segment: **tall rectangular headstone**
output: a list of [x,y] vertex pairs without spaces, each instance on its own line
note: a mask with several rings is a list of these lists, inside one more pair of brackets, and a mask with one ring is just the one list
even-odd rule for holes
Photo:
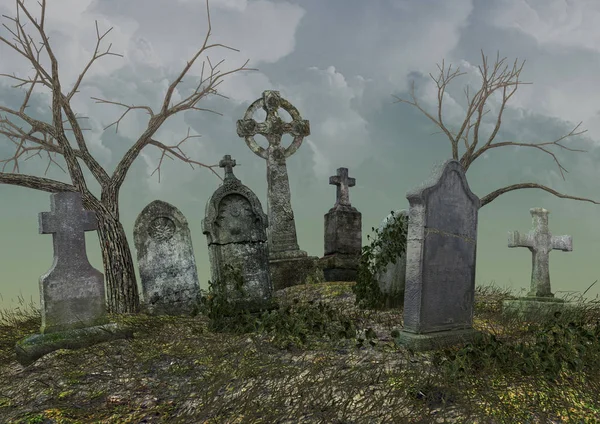
[[85,232],[97,230],[97,220],[94,212],[84,210],[81,194],[76,192],[51,193],[51,212],[40,212],[39,217],[39,233],[53,235],[54,260],[52,268],[40,278],[41,325],[40,334],[31,336],[17,343],[15,348],[18,361],[24,365],[28,365],[45,354],[61,348],[75,349],[101,342],[131,336],[129,331],[122,332],[115,324],[109,324],[105,306],[105,292],[103,274],[92,267],[88,260],[85,245]]
[[186,218],[177,208],[166,202],[155,200],[146,206],[139,215],[134,226],[134,240],[136,249],[144,302],[147,312],[156,315],[164,314],[171,315],[190,315],[197,311],[200,294],[200,288],[190,232]]
[[410,206],[406,256],[407,260],[404,305],[404,327],[397,339],[398,343],[416,350],[426,350],[445,345],[451,345],[472,339],[478,333],[472,328],[475,281],[477,227],[480,200],[470,189],[463,169],[459,161],[448,160],[432,174],[432,178],[421,187],[406,193]]
[[362,246],[362,215],[356,208],[351,206],[349,198],[349,187],[355,186],[355,179],[348,177],[348,168],[337,168],[337,175],[329,177],[329,183],[336,186],[336,202],[324,217],[324,256],[321,260],[325,281],[356,281],[358,262],[360,258]]

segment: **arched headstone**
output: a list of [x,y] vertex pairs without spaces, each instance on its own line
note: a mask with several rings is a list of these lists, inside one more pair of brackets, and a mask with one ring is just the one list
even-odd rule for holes
[[[202,221],[202,229],[207,238],[211,268],[212,281],[224,285],[227,292],[239,306],[253,311],[269,304],[272,298],[273,288],[270,275],[267,235],[268,220],[257,196],[234,175],[232,170],[236,162],[227,154],[218,164],[225,169],[225,177],[223,183],[213,194],[206,205],[205,217]],[[236,268],[241,272],[243,280],[243,288],[246,292],[246,298],[240,298],[233,288],[230,281],[224,281],[226,264]]]
[[137,218],[134,227],[134,242],[136,247],[144,304],[148,313],[153,314],[181,315],[192,314],[198,305],[200,291],[195,260],[190,232],[187,221],[181,212],[174,206],[164,201],[156,200],[146,206]]

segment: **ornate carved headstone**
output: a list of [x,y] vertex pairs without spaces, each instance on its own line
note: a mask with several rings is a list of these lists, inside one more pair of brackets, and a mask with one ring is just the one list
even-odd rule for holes
[[358,262],[361,253],[362,243],[362,214],[350,205],[348,188],[355,186],[355,178],[348,178],[348,168],[337,168],[337,175],[329,177],[329,184],[336,185],[336,201],[334,205],[324,217],[324,256],[321,260],[325,281],[356,281]]
[[457,160],[449,160],[433,173],[432,178],[421,187],[406,193],[410,204],[407,243],[407,262],[404,307],[404,328],[397,339],[398,343],[409,346],[415,350],[427,350],[444,345],[451,345],[471,339],[478,333],[472,328],[475,283],[476,248],[479,199],[469,188],[462,165]]
[[145,309],[149,314],[186,315],[193,314],[198,306],[200,291],[195,260],[190,232],[186,218],[176,207],[164,201],[156,200],[146,206],[137,217],[134,227],[134,241],[136,249]]
[[[395,263],[389,263],[381,273],[377,277],[380,289],[384,296],[387,307],[402,307],[404,299],[406,266],[406,255],[404,253],[397,256]],[[378,229],[380,234],[386,230],[386,228],[398,219],[408,219],[408,211],[404,209],[395,211],[393,217],[391,213],[381,222]]]
[[[236,163],[228,154],[218,164],[225,169],[225,177],[221,186],[216,190],[207,203],[205,217],[202,221],[202,229],[207,238],[213,282],[225,283],[228,294],[239,306],[251,310],[256,310],[269,304],[272,298],[273,290],[269,269],[267,234],[268,221],[257,196],[234,175],[232,170]],[[243,279],[243,287],[247,298],[243,298],[234,290],[231,281],[224,281],[226,264],[236,268],[241,272]]]
[[60,348],[76,349],[102,342],[122,338],[131,337],[132,333],[114,324],[109,324],[105,307],[105,292],[103,274],[92,267],[88,260],[85,245],[85,231],[97,230],[97,220],[94,212],[84,210],[81,194],[76,192],[51,193],[51,212],[40,212],[39,217],[39,233],[44,234],[53,234],[54,260],[51,270],[40,278],[40,293],[42,325],[39,334],[31,336],[17,343],[15,347],[18,361],[23,365],[28,365],[44,355]]
[[[244,119],[237,121],[237,134],[244,139],[251,151],[266,161],[268,189],[267,198],[267,214],[269,218],[269,227],[267,231],[271,274],[275,290],[304,283],[308,277],[318,280],[322,278],[322,272],[318,265],[318,257],[308,257],[306,252],[299,249],[297,238],[294,215],[292,209],[288,175],[285,161],[300,147],[304,137],[310,134],[309,121],[302,119],[297,109],[290,103],[281,97],[279,91],[264,91],[262,97],[251,104],[245,113]],[[260,107],[266,111],[265,123],[258,123],[251,117]],[[268,147],[264,148],[255,143],[254,135],[263,135],[268,140]],[[292,116],[292,122],[286,123],[279,117],[278,108],[282,108]],[[289,134],[294,137],[293,142],[286,148],[281,145],[282,134]]]
[[567,235],[561,236],[552,236],[548,227],[548,217],[549,211],[543,208],[530,208],[533,221],[533,230],[524,235],[516,231],[508,232],[508,247],[526,247],[532,252],[532,270],[530,290],[526,297],[515,300],[509,300],[503,301],[503,311],[515,310],[523,316],[529,316],[535,311],[543,313],[551,313],[562,307],[569,306],[563,299],[555,298],[551,290],[549,271],[549,253],[553,250],[572,251],[572,237]]

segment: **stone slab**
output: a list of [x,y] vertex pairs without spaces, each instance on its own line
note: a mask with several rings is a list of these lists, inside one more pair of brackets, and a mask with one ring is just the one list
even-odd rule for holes
[[414,351],[424,351],[453,346],[459,344],[464,344],[473,341],[482,334],[480,332],[471,328],[472,329],[452,330],[433,332],[422,334],[412,333],[405,331],[401,331],[399,335],[394,340],[397,345],[412,349]]
[[360,256],[358,255],[332,254],[320,258],[319,265],[323,271],[325,281],[329,282],[342,281],[355,282],[357,277],[357,269]]
[[562,299],[554,298],[550,297],[546,298],[534,297],[524,297],[518,299],[504,300],[502,306],[502,314],[506,316],[516,315],[523,320],[530,321],[537,317],[542,320],[552,318],[554,313],[557,311],[565,311],[574,308],[579,305],[575,302],[567,302]]
[[96,344],[119,339],[128,339],[133,338],[133,333],[131,329],[115,323],[79,329],[74,329],[57,332],[42,334],[35,334],[24,339],[16,343],[15,350],[18,362],[24,366],[30,365],[43,356],[59,349],[79,349],[91,346]]
[[286,259],[277,259],[269,261],[271,279],[273,283],[274,290],[278,290],[297,285],[305,284],[310,281],[317,283],[324,281],[323,272],[319,265],[319,258],[311,256]]

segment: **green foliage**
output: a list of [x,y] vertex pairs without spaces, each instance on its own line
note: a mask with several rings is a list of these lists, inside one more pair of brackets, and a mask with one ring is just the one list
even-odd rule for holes
[[527,376],[541,375],[549,383],[555,382],[563,372],[582,372],[587,364],[600,353],[600,323],[596,323],[594,328],[590,330],[586,329],[582,320],[571,320],[565,323],[559,320],[561,313],[556,311],[554,318],[545,323],[533,331],[534,342],[530,343],[519,341],[514,347],[500,341],[493,335],[483,333],[473,342],[457,350],[447,348],[440,352],[435,352],[433,362],[437,365],[444,364],[445,370],[451,378],[456,379],[469,375],[491,369],[503,370],[508,373],[516,373]]
[[209,330],[217,332],[227,332],[240,334],[252,332],[271,334],[273,345],[287,349],[295,347],[305,346],[310,335],[336,341],[342,339],[351,339],[355,338],[357,331],[354,323],[329,305],[322,302],[316,303],[312,300],[306,304],[300,304],[296,298],[294,304],[282,307],[273,303],[272,306],[253,311],[245,307],[244,303],[240,301],[246,293],[243,287],[243,277],[240,270],[226,264],[223,275],[223,281],[230,282],[227,290],[225,284],[209,282],[209,294],[201,298],[202,306],[198,309],[209,318]]
[[[356,305],[362,308],[371,309],[381,309],[385,307],[388,300],[381,291],[376,277],[391,263],[395,263],[399,255],[406,253],[406,238],[408,226],[408,218],[401,215],[395,217],[393,210],[391,221],[381,232],[373,227],[372,229],[375,233],[370,245],[363,246],[361,256],[359,261],[356,284],[352,289],[356,297]],[[367,239],[371,239],[371,235],[367,235]]]

